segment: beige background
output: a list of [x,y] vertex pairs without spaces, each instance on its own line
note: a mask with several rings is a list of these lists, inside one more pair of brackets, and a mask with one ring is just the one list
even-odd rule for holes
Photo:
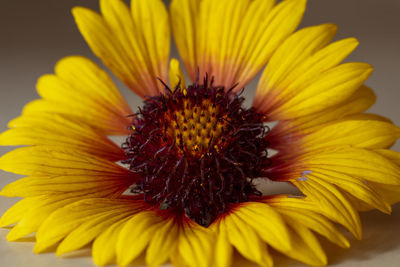
[[[97,0],[78,1],[70,0],[16,0],[10,1],[0,0],[0,131],[4,131],[9,120],[19,115],[22,107],[29,101],[37,98],[34,86],[37,78],[42,74],[51,72],[56,61],[62,57],[73,54],[85,55],[95,59],[77,31],[70,12],[71,7],[78,4],[97,9]],[[378,101],[371,111],[385,115],[393,119],[396,124],[400,126],[400,113],[398,79],[400,75],[400,0],[309,0],[308,8],[302,27],[327,22],[333,22],[339,25],[339,38],[354,36],[361,40],[361,45],[348,60],[355,61],[366,61],[375,66],[375,72],[367,83],[374,88],[378,96]],[[394,267],[400,265],[400,205],[394,206],[392,217],[376,212],[362,214],[364,229],[364,241],[352,241],[352,249],[344,250],[328,244],[325,246],[332,266],[381,266]],[[34,255],[32,251],[33,243],[20,242],[12,243],[6,242],[7,230],[0,229],[0,266],[94,266],[89,256],[76,256],[65,259],[58,259],[54,254]],[[119,83],[120,88],[134,108],[140,105],[140,101]],[[0,187],[16,179],[17,176],[0,171]],[[278,257],[276,266],[304,266],[292,261]],[[16,200],[0,198],[0,215]],[[250,96],[256,86],[253,82],[245,92]],[[2,147],[0,155],[11,149]],[[400,150],[399,141],[394,148]],[[274,186],[274,191],[281,189]],[[87,251],[82,255],[88,255]]]

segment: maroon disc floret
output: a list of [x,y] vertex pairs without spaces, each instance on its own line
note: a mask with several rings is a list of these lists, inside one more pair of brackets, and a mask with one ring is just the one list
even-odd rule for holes
[[142,178],[133,185],[132,192],[143,195],[144,200],[162,210],[170,209],[185,214],[192,220],[203,226],[207,227],[220,215],[226,212],[229,204],[248,201],[250,197],[262,195],[254,186],[253,179],[260,177],[268,157],[266,136],[269,130],[263,123],[265,117],[254,110],[243,106],[244,98],[239,94],[234,93],[233,89],[227,90],[223,87],[215,86],[206,77],[202,84],[196,83],[186,88],[176,87],[173,91],[166,86],[165,93],[147,98],[133,119],[132,132],[122,147],[126,152],[128,159],[122,163],[128,164],[130,170]]

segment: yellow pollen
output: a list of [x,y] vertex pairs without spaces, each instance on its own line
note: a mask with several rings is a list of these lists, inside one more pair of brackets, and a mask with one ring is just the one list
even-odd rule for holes
[[228,119],[225,115],[219,118],[219,108],[213,104],[210,100],[206,99],[199,104],[195,104],[188,100],[185,100],[183,104],[183,109],[171,111],[166,113],[166,119],[170,122],[167,129],[167,133],[175,142],[181,153],[187,152],[193,156],[200,156],[207,152],[209,147],[219,148],[224,144],[224,140],[219,140],[220,136],[227,124]]

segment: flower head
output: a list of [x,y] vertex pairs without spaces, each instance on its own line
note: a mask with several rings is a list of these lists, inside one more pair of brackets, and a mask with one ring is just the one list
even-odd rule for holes
[[[342,225],[361,239],[361,227],[358,211],[376,208],[390,214],[392,204],[400,201],[400,153],[388,149],[400,136],[400,130],[388,118],[364,112],[376,101],[373,91],[364,85],[373,68],[367,63],[341,63],[357,46],[357,40],[350,38],[331,43],[336,31],[336,25],[326,24],[305,28],[295,32],[305,8],[306,0],[285,0],[278,4],[271,0],[218,1],[210,0],[173,0],[168,11],[161,0],[133,0],[130,9],[120,0],[100,0],[101,14],[82,7],[73,8],[73,13],[80,31],[93,51],[114,74],[143,99],[143,105],[134,113],[116,88],[108,74],[88,59],[76,56],[64,58],[56,65],[55,73],[42,76],[36,85],[41,98],[28,104],[21,115],[9,123],[10,129],[0,135],[0,145],[26,145],[0,157],[0,169],[27,176],[8,185],[0,192],[3,196],[24,198],[6,212],[0,220],[2,226],[16,224],[6,237],[12,241],[36,232],[35,252],[41,253],[57,245],[57,256],[74,251],[92,243],[93,259],[99,266],[116,262],[120,267],[135,263],[143,256],[148,266],[159,266],[168,261],[177,266],[232,266],[235,250],[242,257],[261,266],[273,266],[270,248],[309,265],[327,265],[326,256],[314,233],[320,234],[341,247],[349,247],[349,242],[335,227],[334,222]],[[257,181],[287,182],[300,190],[301,194],[264,195],[257,186]],[[252,106],[245,106],[243,89],[262,70]],[[169,59],[171,30],[190,81],[186,81],[177,59]],[[117,144],[108,137],[121,135],[126,140]]]

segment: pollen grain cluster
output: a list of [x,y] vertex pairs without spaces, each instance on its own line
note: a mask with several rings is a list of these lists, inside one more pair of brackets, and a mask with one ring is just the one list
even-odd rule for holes
[[133,192],[143,196],[144,200],[160,209],[173,211],[173,214],[181,214],[204,226],[208,226],[221,214],[227,211],[230,203],[238,203],[247,201],[252,197],[260,195],[253,185],[252,180],[259,177],[263,168],[268,160],[267,150],[268,142],[266,138],[268,130],[263,123],[263,115],[242,106],[244,98],[222,87],[216,87],[206,78],[201,85],[197,83],[182,90],[179,86],[172,90],[167,87],[165,93],[146,99],[133,120],[132,133],[123,145],[128,159],[123,162],[141,178],[134,183]]

